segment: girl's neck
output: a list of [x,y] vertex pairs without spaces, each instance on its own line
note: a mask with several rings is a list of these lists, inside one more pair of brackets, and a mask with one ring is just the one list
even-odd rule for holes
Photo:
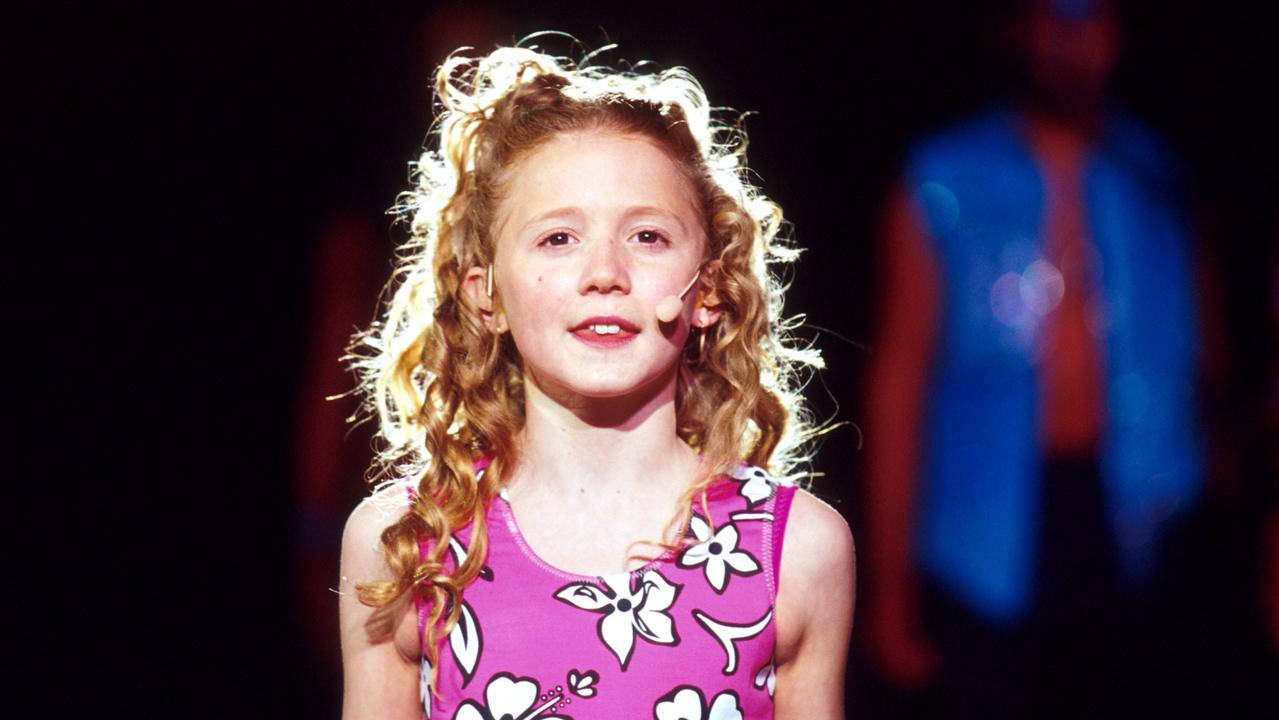
[[519,437],[519,462],[509,482],[510,492],[522,494],[548,491],[560,497],[630,494],[640,488],[665,494],[682,492],[697,471],[698,457],[676,434],[675,377],[673,373],[649,391],[616,398],[551,397],[531,377],[525,381],[525,425]]

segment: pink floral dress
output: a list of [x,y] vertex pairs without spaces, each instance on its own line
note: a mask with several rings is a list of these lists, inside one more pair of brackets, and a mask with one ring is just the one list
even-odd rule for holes
[[[633,572],[593,577],[564,572],[539,559],[523,538],[506,499],[495,499],[488,510],[489,551],[481,575],[465,590],[459,622],[441,643],[437,697],[426,691],[430,667],[423,659],[421,693],[425,718],[461,720],[493,720],[654,718],[658,720],[741,720],[773,717],[774,605],[784,528],[795,487],[778,482],[758,468],[743,465],[714,482],[708,493],[708,515],[697,502],[688,529],[692,544]],[[454,564],[466,555],[471,528],[464,528],[449,543]],[[419,603],[419,628],[429,608]]]

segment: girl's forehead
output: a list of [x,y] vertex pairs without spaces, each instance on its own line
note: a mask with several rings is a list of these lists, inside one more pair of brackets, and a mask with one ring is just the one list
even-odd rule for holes
[[585,215],[629,212],[635,208],[657,208],[675,214],[692,227],[701,226],[694,186],[685,169],[652,139],[643,136],[596,130],[558,134],[521,158],[508,170],[503,181],[496,226],[499,238],[505,230],[514,230],[529,219],[559,208],[572,208]]

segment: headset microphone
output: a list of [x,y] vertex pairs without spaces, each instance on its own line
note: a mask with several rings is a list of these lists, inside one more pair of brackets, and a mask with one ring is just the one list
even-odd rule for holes
[[681,292],[678,296],[674,295],[668,296],[660,300],[655,307],[655,312],[659,321],[663,323],[668,323],[673,321],[680,313],[683,307],[683,299],[694,285],[700,276],[700,267],[697,272]]

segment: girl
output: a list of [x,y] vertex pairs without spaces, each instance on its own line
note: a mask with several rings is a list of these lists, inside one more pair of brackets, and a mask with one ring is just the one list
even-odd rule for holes
[[504,48],[476,60],[452,56],[438,72],[438,151],[424,153],[400,209],[412,222],[383,318],[356,340],[356,361],[368,407],[380,419],[381,468],[392,479],[352,513],[343,538],[340,611],[345,673],[344,718],[577,718],[841,718],[842,682],[853,604],[853,547],[848,527],[836,512],[779,477],[792,469],[810,429],[798,403],[793,368],[819,358],[784,344],[780,288],[765,266],[796,254],[775,242],[781,211],[746,182],[742,136],[712,121],[703,90],[684,70],[642,75],[581,67],[523,48]]

